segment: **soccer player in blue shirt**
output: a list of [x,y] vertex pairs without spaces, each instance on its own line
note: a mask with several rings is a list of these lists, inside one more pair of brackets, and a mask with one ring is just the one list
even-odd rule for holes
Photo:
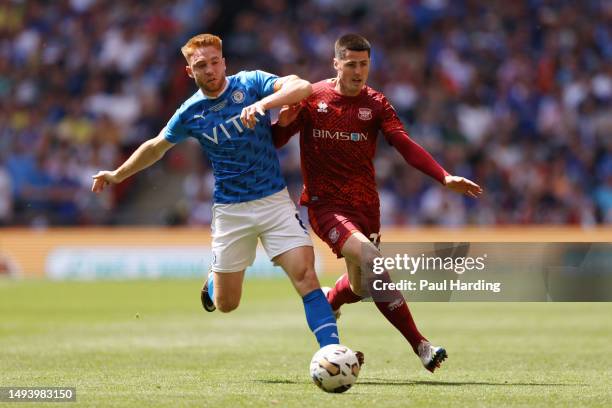
[[158,136],[143,143],[120,167],[113,171],[101,171],[93,176],[92,192],[100,192],[107,184],[116,184],[157,162],[175,144],[189,137],[197,139],[211,161],[215,180],[212,231],[212,259],[211,272],[202,290],[202,304],[207,311],[231,312],[239,306],[245,269],[254,262],[258,237],[271,260],[285,270],[303,300],[307,322],[321,347],[339,343],[336,321],[315,273],[312,242],[298,215],[295,205],[289,197],[272,140],[269,110],[301,101],[312,92],[311,84],[294,75],[280,77],[261,71],[243,71],[227,77],[220,38],[210,34],[201,34],[190,39],[181,50],[187,61],[186,72],[197,83],[198,91],[181,105]]

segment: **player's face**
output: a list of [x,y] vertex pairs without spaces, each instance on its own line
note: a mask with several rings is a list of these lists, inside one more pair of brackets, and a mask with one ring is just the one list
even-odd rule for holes
[[370,65],[370,59],[367,51],[357,51],[347,50],[343,59],[334,58],[334,67],[337,72],[337,79],[340,90],[341,93],[352,96],[359,94],[366,82],[368,77]]
[[221,51],[211,46],[198,48],[190,58],[189,64],[186,68],[187,74],[194,79],[199,88],[206,94],[210,96],[216,96],[222,91],[225,84],[225,74],[226,68],[225,61],[222,55]]

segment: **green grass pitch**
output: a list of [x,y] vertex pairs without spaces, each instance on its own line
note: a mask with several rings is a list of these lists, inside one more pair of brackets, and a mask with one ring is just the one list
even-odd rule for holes
[[148,407],[209,406],[311,406],[391,407],[472,406],[612,406],[612,372],[609,364],[612,353],[612,303],[415,303],[410,306],[422,332],[437,344],[445,345],[450,357],[434,375],[424,370],[401,336],[378,313],[373,303],[346,305],[339,323],[342,343],[365,352],[366,362],[357,384],[344,395],[323,394],[309,379],[308,364],[317,344],[306,326],[301,302],[286,279],[246,280],[241,307],[231,314],[205,313],[199,303],[200,282],[172,280],[119,282],[61,282],[0,280],[0,386],[76,386],[78,403],[50,404],[54,406]]

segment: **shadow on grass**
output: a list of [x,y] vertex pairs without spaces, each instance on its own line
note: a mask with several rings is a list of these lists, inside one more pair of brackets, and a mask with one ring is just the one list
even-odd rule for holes
[[302,381],[283,379],[255,379],[254,382],[266,384],[304,384],[310,382],[308,381]]
[[[379,378],[366,378],[358,381],[358,385],[378,385],[387,386],[416,385],[445,386],[453,387],[462,386],[536,386],[547,387],[570,386],[580,386],[586,384],[537,383],[539,382],[489,382],[467,381],[425,381],[419,380],[415,381],[405,380],[398,380]],[[303,384],[308,383],[308,381],[304,381],[285,379],[256,379],[254,382],[266,384]]]
[[468,381],[431,381],[417,380],[413,381],[407,380],[398,380],[379,378],[367,378],[358,381],[359,384],[364,385],[420,385],[443,386],[472,386],[476,385],[489,386],[540,386],[545,387],[568,386],[579,386],[585,384],[572,384],[550,383],[528,382],[490,382]]

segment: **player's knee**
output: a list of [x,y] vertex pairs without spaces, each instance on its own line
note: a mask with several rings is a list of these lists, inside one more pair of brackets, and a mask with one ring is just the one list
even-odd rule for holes
[[294,285],[300,294],[304,295],[320,287],[318,279],[313,267],[305,267],[294,275],[293,281]]
[[359,296],[363,297],[367,294],[362,291],[362,287],[361,280],[360,278],[356,278],[354,279],[349,279],[350,289],[351,287],[352,292]]
[[223,313],[228,313],[236,309],[239,305],[239,299],[217,298],[215,300],[215,305],[218,311],[222,312]]
[[376,260],[382,256],[379,250],[374,246],[368,246],[363,249],[362,254],[362,263],[368,275],[374,274],[373,273]]

